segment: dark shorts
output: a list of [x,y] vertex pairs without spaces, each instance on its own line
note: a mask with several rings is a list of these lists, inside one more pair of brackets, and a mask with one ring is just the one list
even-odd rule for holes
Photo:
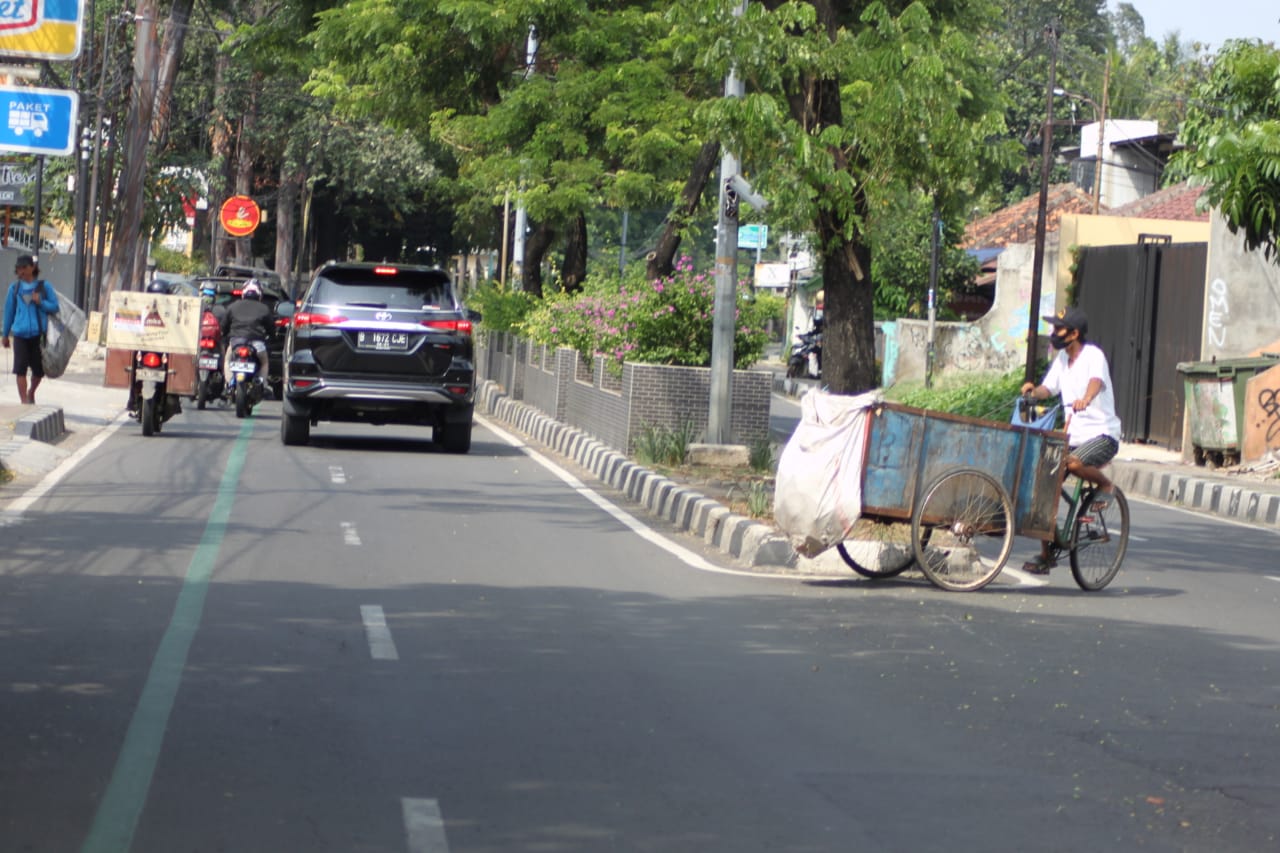
[[1083,442],[1079,445],[1069,448],[1070,455],[1075,457],[1082,464],[1089,467],[1099,468],[1113,459],[1118,452],[1119,444],[1115,439],[1104,435]]
[[33,377],[44,377],[40,337],[28,338],[14,336],[10,339],[13,352],[13,374],[20,376],[26,376],[28,369]]

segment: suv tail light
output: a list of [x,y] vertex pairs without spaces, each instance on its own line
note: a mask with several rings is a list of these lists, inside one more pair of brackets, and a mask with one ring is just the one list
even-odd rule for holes
[[467,319],[450,319],[448,320],[426,320],[422,321],[422,325],[437,330],[467,335],[472,334],[472,321]]
[[346,322],[348,318],[341,315],[333,315],[309,312],[297,312],[292,319],[295,326],[324,325],[336,324]]

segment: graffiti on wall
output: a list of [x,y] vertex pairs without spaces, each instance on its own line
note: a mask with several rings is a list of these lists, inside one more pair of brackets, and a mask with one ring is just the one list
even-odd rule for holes
[[1220,278],[1215,278],[1210,285],[1209,308],[1206,318],[1206,334],[1208,342],[1213,346],[1221,349],[1225,348],[1227,339],[1227,325],[1230,313],[1227,282]]
[[1271,447],[1280,435],[1280,401],[1275,388],[1264,388],[1259,393],[1257,401],[1266,418],[1267,429],[1265,439],[1267,446]]

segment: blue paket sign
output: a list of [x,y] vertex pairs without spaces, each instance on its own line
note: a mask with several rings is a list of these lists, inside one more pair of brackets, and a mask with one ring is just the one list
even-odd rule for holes
[[0,88],[0,151],[34,154],[67,155],[74,150],[78,94],[72,91],[6,86]]

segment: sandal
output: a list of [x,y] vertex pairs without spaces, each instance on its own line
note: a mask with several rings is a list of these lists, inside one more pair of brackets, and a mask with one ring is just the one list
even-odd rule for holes
[[1107,511],[1111,503],[1111,493],[1098,492],[1089,505],[1088,509],[1099,513]]
[[1032,560],[1029,560],[1023,564],[1022,570],[1030,574],[1043,575],[1048,575],[1051,569],[1057,566],[1056,560],[1046,558],[1041,555]]

